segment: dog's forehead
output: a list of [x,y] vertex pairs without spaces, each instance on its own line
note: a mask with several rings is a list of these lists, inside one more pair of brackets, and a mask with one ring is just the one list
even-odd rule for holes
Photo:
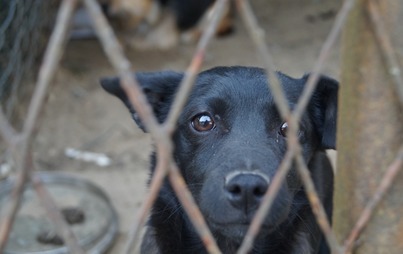
[[[198,100],[220,99],[229,103],[241,103],[245,105],[271,105],[274,103],[272,94],[269,88],[267,76],[264,70],[260,68],[250,67],[219,67],[201,73],[198,77],[196,83],[191,99]],[[290,103],[292,104],[296,102],[302,90],[303,84],[301,84],[301,80],[294,79],[278,72],[278,77],[281,83],[286,96]]]
[[269,100],[271,96],[267,84],[266,78],[263,72],[258,69],[234,68],[216,68],[200,74],[197,80],[194,92],[195,95],[205,99],[216,97],[228,101],[235,102],[241,100],[246,100],[249,98],[255,98],[260,97]]

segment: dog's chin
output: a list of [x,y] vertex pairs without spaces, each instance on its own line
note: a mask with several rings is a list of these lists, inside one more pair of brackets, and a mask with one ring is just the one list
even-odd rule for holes
[[[248,231],[248,230],[250,226],[252,224],[247,222],[243,223],[236,222],[232,223],[210,223],[211,228],[215,234],[220,235],[220,236],[231,240],[232,241],[240,244],[243,240]],[[275,227],[274,226],[262,225],[260,231],[259,235],[264,235],[274,231]]]

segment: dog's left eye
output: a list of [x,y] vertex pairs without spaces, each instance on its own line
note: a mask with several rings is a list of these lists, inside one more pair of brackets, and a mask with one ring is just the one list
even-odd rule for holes
[[[281,126],[278,133],[284,137],[287,137],[288,133],[288,130],[289,126],[287,122],[283,122]],[[303,134],[303,132],[301,128],[298,132],[298,137],[301,137]]]
[[203,132],[211,130],[215,127],[215,124],[213,118],[207,113],[203,113],[196,115],[191,122],[192,126],[196,131]]

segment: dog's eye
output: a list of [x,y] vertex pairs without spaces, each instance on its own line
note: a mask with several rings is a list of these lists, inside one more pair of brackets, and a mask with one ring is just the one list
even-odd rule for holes
[[285,122],[281,125],[279,132],[282,136],[286,137],[287,136],[288,124],[289,123]]
[[191,123],[193,128],[198,131],[201,132],[203,132],[211,130],[215,127],[215,124],[212,117],[207,113],[202,113],[197,115],[193,118]]

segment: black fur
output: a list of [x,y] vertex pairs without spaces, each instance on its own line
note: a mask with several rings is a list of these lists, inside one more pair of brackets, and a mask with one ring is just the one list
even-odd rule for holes
[[[272,95],[268,87],[265,71],[259,68],[243,67],[219,67],[202,72],[198,75],[195,86],[177,124],[177,129],[173,136],[175,147],[174,157],[219,246],[223,253],[235,253],[239,247],[261,199],[276,171],[287,149],[286,134],[280,130],[284,123],[275,106]],[[293,165],[281,188],[254,244],[252,253],[318,253],[322,254],[331,253],[316,222],[300,180]],[[330,163],[325,153],[325,149],[335,149],[335,143],[338,83],[332,79],[322,76],[307,109],[300,122],[300,132],[299,137],[303,151],[303,155],[329,219],[332,218],[333,172]],[[168,182],[166,181],[153,207],[147,231],[142,246],[142,253],[206,253],[203,245]],[[149,100],[159,121],[164,122],[180,82],[183,77],[183,73],[163,71],[151,73],[137,73],[136,77],[146,93]],[[308,77],[296,79],[277,73],[291,108],[295,107]],[[120,98],[128,107],[138,125],[144,130],[144,128],[120,86],[117,77],[100,80],[104,89]],[[213,128],[202,131],[196,130],[200,119],[202,128],[208,119],[214,120]],[[151,171],[153,173],[157,158],[153,153]]]

